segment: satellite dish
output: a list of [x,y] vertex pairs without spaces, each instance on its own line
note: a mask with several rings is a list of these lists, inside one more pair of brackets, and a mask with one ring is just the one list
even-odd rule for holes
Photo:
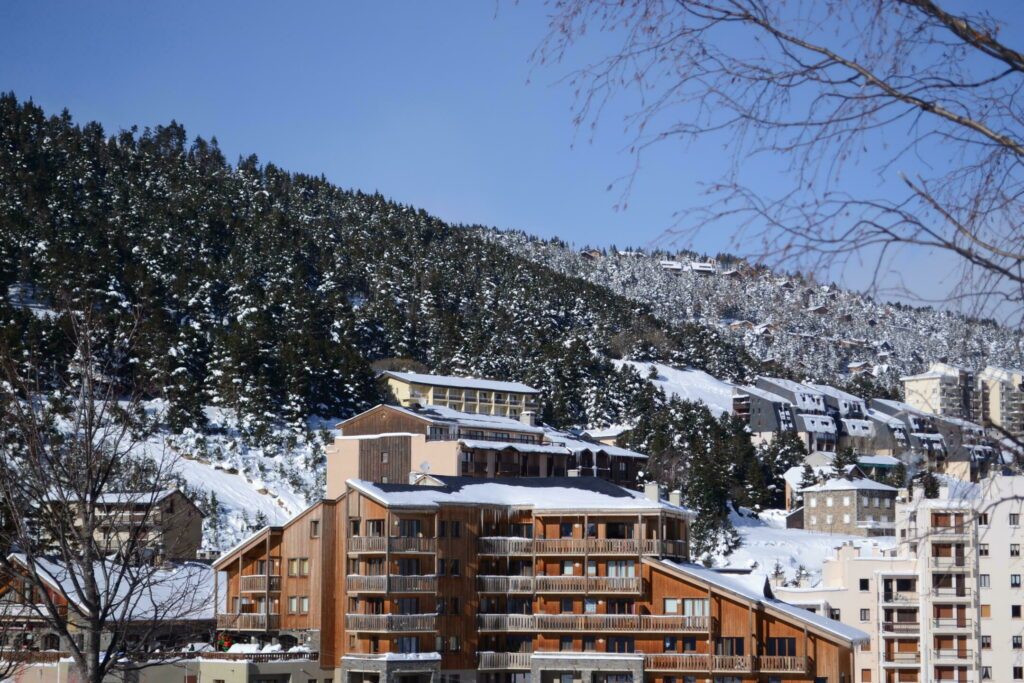
[[424,473],[429,473],[430,471],[430,465],[427,461],[423,461],[420,465],[420,471]]

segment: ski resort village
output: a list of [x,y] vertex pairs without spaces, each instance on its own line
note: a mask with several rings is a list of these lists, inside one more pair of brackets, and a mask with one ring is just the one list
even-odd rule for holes
[[[559,429],[538,420],[542,392],[524,383],[386,370],[377,377],[390,399],[337,424],[326,454],[325,487],[317,500],[282,523],[263,525],[223,552],[203,547],[203,513],[182,491],[106,493],[101,501],[105,562],[135,562],[152,567],[144,596],[124,597],[125,618],[107,638],[146,638],[148,652],[134,653],[140,680],[380,683],[390,681],[512,683],[519,681],[650,682],[1019,680],[1024,574],[1020,514],[1024,483],[1006,435],[1021,435],[1024,392],[1019,372],[988,367],[977,374],[936,362],[927,373],[904,377],[907,401],[860,397],[830,386],[762,376],[750,385],[730,384],[699,372],[652,367],[651,381],[741,419],[751,442],[761,448],[785,439],[803,456],[770,485],[782,492],[782,509],[732,510],[742,542],[731,555],[696,557],[692,540],[699,513],[685,504],[684,494],[646,478],[650,456],[621,445],[632,426],[587,431]],[[67,601],[80,591],[76,568],[49,559],[43,585],[9,585],[1,598],[5,656],[18,662],[17,680],[57,682],[73,675],[66,639],[80,638],[81,608]],[[63,630],[49,624],[48,603],[68,620]],[[12,550],[13,567],[33,561]]]

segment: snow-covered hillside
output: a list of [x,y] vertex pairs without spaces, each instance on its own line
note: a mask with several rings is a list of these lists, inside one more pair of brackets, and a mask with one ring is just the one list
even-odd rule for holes
[[578,252],[557,241],[544,241],[516,232],[489,231],[483,234],[539,264],[587,280],[650,306],[657,315],[671,322],[695,322],[714,328],[729,340],[740,343],[756,358],[774,361],[823,381],[832,381],[847,372],[850,363],[867,363],[887,386],[896,387],[900,375],[923,371],[929,362],[945,357],[949,362],[976,369],[987,364],[1017,367],[1024,365],[1024,342],[1016,330],[946,311],[888,303],[829,284],[818,284],[803,278],[748,268],[740,261],[698,273],[685,268],[669,269],[662,262],[666,255],[639,251],[609,252],[597,257]]
[[704,403],[715,416],[732,411],[732,396],[734,385],[726,381],[720,380],[703,371],[695,369],[678,369],[664,364],[629,361],[615,361],[617,368],[626,365],[633,367],[643,377],[649,377],[651,383],[664,391],[667,397],[677,397],[683,400]]
[[896,544],[894,537],[869,538],[839,534],[825,534],[785,528],[785,512],[780,510],[767,510],[756,517],[733,513],[731,518],[742,540],[742,546],[726,558],[716,558],[716,564],[723,567],[750,568],[755,575],[767,577],[771,575],[777,561],[781,566],[788,582],[795,580],[801,568],[806,572],[808,585],[814,585],[820,580],[823,561],[834,553],[834,549],[844,543],[852,543],[857,546],[875,545],[883,549],[893,548]]

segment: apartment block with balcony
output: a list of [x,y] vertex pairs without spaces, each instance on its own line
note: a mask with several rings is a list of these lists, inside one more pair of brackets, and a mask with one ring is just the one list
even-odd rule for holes
[[386,371],[380,374],[400,406],[409,408],[417,406],[439,406],[462,412],[509,417],[516,420],[525,412],[537,412],[540,391],[523,383],[465,377],[436,375],[410,372]]
[[469,413],[433,406],[415,408],[387,405],[379,405],[339,424],[341,434],[328,449],[328,497],[338,496],[348,478],[356,478],[385,483],[404,483],[413,472],[427,472],[444,476],[499,477],[593,476],[625,484],[634,484],[646,460],[644,454],[538,425],[526,413],[516,420],[506,417]]
[[[518,681],[658,681],[688,680],[759,681],[851,680],[853,647],[865,634],[777,601],[764,587],[688,563],[688,527],[693,514],[675,503],[659,499],[656,487],[634,492],[595,477],[484,479],[420,475],[413,484],[387,484],[351,479],[330,508],[320,506],[319,517],[334,515],[334,579],[319,579],[321,610],[306,623],[319,634],[296,642],[319,643],[319,666],[335,668],[338,683],[437,680],[495,683]],[[304,523],[297,522],[276,532],[262,532],[226,555],[216,565],[227,574],[227,605],[233,605],[248,571],[259,572],[259,559],[290,563],[289,546],[310,553],[294,536],[304,538]],[[248,634],[262,641],[279,639],[285,631],[283,618],[276,628]],[[326,542],[319,553],[330,558]],[[282,595],[290,591],[282,577]],[[318,559],[322,568],[332,560]]]
[[930,364],[928,371],[914,375],[900,377],[904,387],[905,402],[921,412],[929,413],[966,420],[977,420],[978,403],[975,393],[975,380],[974,373],[963,368],[939,362]]
[[1017,439],[1024,439],[1024,370],[988,366],[978,374],[978,391],[981,415],[976,419],[991,428],[1000,436],[1007,434]]
[[798,434],[809,451],[835,451],[837,444],[837,430],[835,421],[827,414],[823,395],[811,387],[783,379],[759,377],[755,386],[738,386],[733,401],[733,412],[748,423],[754,443],[767,443],[779,432],[790,432]]

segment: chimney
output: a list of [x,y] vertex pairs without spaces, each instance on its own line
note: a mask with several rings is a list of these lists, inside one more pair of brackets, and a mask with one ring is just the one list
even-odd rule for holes
[[675,506],[682,506],[681,497],[681,491],[677,489],[669,492],[669,503]]
[[536,426],[536,413],[533,411],[523,411],[520,415],[519,419],[521,423],[525,424],[529,426]]
[[657,503],[660,499],[660,488],[657,482],[649,482],[644,485],[644,494],[647,499]]

